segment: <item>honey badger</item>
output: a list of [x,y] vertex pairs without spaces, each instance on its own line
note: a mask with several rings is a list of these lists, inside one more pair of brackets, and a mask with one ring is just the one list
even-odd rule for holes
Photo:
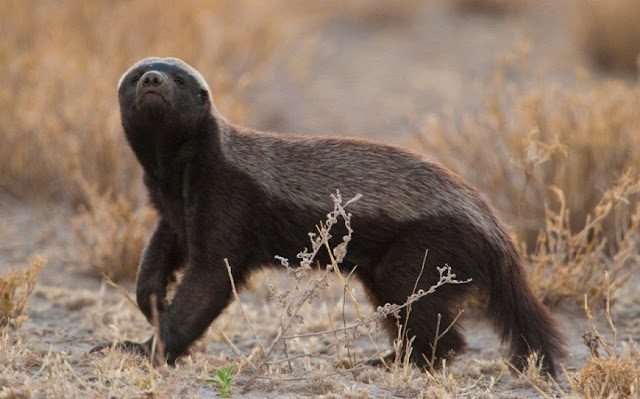
[[[122,124],[128,141],[144,171],[144,182],[161,219],[143,255],[137,279],[137,302],[142,312],[152,321],[152,294],[158,299],[159,335],[167,362],[174,363],[206,329],[231,301],[232,290],[224,259],[229,258],[235,283],[242,284],[254,269],[279,264],[274,254],[294,259],[318,221],[326,214],[328,199],[338,188],[347,199],[362,193],[362,198],[350,205],[354,233],[344,264],[355,271],[375,305],[404,303],[413,290],[421,270],[425,249],[429,250],[425,268],[416,288],[426,289],[438,281],[438,265],[451,264],[459,279],[473,279],[469,284],[444,286],[413,304],[410,318],[401,313],[400,320],[409,337],[414,337],[412,359],[418,366],[424,366],[431,353],[439,314],[441,325],[450,325],[462,300],[471,294],[487,301],[487,316],[511,351],[511,361],[521,370],[526,364],[526,357],[533,352],[540,354],[543,370],[555,376],[555,360],[563,354],[564,340],[548,310],[535,298],[526,280],[521,257],[513,241],[481,194],[458,176],[431,159],[397,147],[361,140],[331,137],[322,138],[261,132],[233,125],[221,117],[212,102],[211,92],[201,73],[177,58],[146,58],[133,65],[121,78],[118,88]],[[435,355],[438,362],[464,350],[467,345],[457,323],[438,342]],[[171,304],[166,300],[167,286],[178,269],[184,269],[183,279]],[[149,354],[153,338],[143,343],[123,342],[122,347]],[[385,325],[391,333],[396,331],[395,319],[388,319]]]

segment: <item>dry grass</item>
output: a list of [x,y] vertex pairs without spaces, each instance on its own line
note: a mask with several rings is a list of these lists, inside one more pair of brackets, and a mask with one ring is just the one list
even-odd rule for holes
[[578,20],[578,35],[585,52],[595,64],[603,68],[619,70],[634,73],[638,67],[638,57],[640,53],[640,24],[638,18],[640,14],[640,0],[583,0],[576,3],[576,12]]
[[0,86],[0,130],[7,145],[0,147],[0,180],[4,188],[24,197],[61,198],[77,203],[84,195],[73,178],[78,170],[103,193],[110,190],[116,195],[123,194],[136,200],[141,197],[139,168],[122,136],[117,102],[116,87],[119,77],[132,63],[145,56],[174,56],[182,58],[198,68],[209,81],[218,108],[235,121],[242,121],[245,111],[239,95],[273,53],[278,42],[294,31],[295,18],[274,20],[273,16],[287,10],[282,2],[268,3],[250,0],[241,4],[223,1],[191,0],[179,3],[146,0],[138,2],[85,1],[53,2],[10,0],[3,4],[4,17],[0,33],[5,38],[0,45],[0,63],[3,67],[4,84]]
[[157,220],[155,211],[147,205],[135,206],[122,193],[116,196],[109,191],[103,194],[99,194],[95,184],[89,184],[86,180],[79,178],[80,185],[85,195],[85,205],[81,205],[78,214],[73,217],[74,230],[77,242],[77,253],[81,263],[99,275],[104,274],[114,280],[135,278],[142,255],[151,231]]
[[598,294],[603,270],[610,270],[617,284],[623,283],[630,261],[637,260],[637,245],[638,239],[636,206],[638,199],[638,179],[630,170],[640,171],[640,162],[632,150],[640,147],[640,137],[637,133],[640,128],[640,90],[620,81],[599,82],[584,80],[573,88],[562,88],[541,82],[531,89],[506,80],[505,76],[516,73],[524,58],[522,53],[503,57],[483,110],[466,116],[461,123],[452,118],[431,116],[425,119],[423,130],[414,141],[415,147],[439,160],[467,179],[486,194],[502,215],[514,228],[532,264],[534,285],[540,297],[552,305],[568,297],[580,302],[584,293]]
[[[591,353],[583,368],[575,372],[563,370],[569,387],[564,388],[559,385],[557,381],[544,379],[528,370],[526,374],[518,372],[524,381],[536,390],[540,396],[549,399],[558,397],[567,398],[581,397],[591,399],[636,398],[640,390],[640,354],[637,350],[634,341],[630,339],[624,349],[620,347],[617,341],[617,330],[612,318],[610,308],[610,299],[614,289],[606,271],[602,277],[604,306],[603,312],[611,335],[610,341],[601,335],[596,327],[596,321],[588,305],[587,299],[588,295],[584,295],[584,311],[592,329],[582,335],[583,341]],[[529,364],[537,364],[537,359],[529,358]]]
[[591,326],[591,331],[583,335],[584,342],[590,350],[591,355],[587,361],[583,369],[568,376],[572,389],[589,398],[618,398],[637,397],[640,392],[640,354],[636,349],[634,340],[630,340],[624,351],[620,348],[617,339],[617,331],[610,313],[610,297],[612,292],[608,274],[605,273],[603,284],[605,292],[604,296],[605,300],[604,315],[612,336],[609,342],[600,334],[595,326],[595,321],[587,302],[587,294],[584,298],[584,309]]
[[640,391],[640,356],[637,351],[633,346],[633,342],[631,342],[628,356],[622,356],[615,354],[608,355],[604,357],[591,357],[577,377],[576,390],[588,398],[618,398],[635,397]]
[[[476,393],[487,385],[477,377],[481,373],[475,365],[453,374],[445,363],[440,371],[422,372],[409,362],[410,351],[402,354],[405,346],[410,348],[411,340],[400,328],[392,348],[380,343],[379,321],[399,313],[405,307],[411,313],[411,304],[426,295],[437,295],[438,288],[446,284],[463,284],[469,281],[458,281],[448,265],[439,269],[441,279],[427,291],[417,290],[402,304],[390,304],[370,310],[361,304],[360,287],[350,280],[353,271],[341,270],[341,263],[354,232],[350,226],[351,215],[345,208],[358,197],[344,203],[338,192],[334,198],[334,210],[328,214],[326,222],[319,225],[316,233],[310,234],[310,250],[306,249],[298,255],[301,264],[291,268],[288,259],[279,258],[287,272],[284,286],[268,282],[268,291],[277,309],[276,315],[267,316],[268,320],[279,319],[277,330],[259,323],[259,318],[251,314],[236,293],[236,304],[244,321],[245,336],[242,340],[256,343],[243,353],[220,328],[218,332],[230,349],[239,359],[236,377],[239,385],[258,387],[265,381],[271,386],[286,386],[290,384],[302,384],[315,396],[330,398],[341,397],[369,397],[369,388],[403,397],[454,397]],[[335,247],[330,248],[331,228],[335,223],[344,223],[347,233]],[[327,251],[332,262],[328,265],[314,265],[316,255],[321,251]],[[390,350],[395,350],[395,363],[389,363],[381,357]],[[438,339],[448,332],[448,326],[441,326],[433,345],[437,347]],[[384,367],[373,367],[366,365],[377,358]],[[319,311],[328,315],[321,322],[315,321]],[[264,327],[271,329],[270,337],[264,342]],[[504,365],[493,368],[502,374],[506,369]],[[310,274],[316,267],[318,273]],[[342,381],[340,386],[334,381]]]
[[46,264],[46,259],[36,256],[30,261],[26,270],[14,270],[10,271],[5,275],[0,275],[0,327],[8,325],[20,325],[24,320],[22,314],[26,306],[28,298],[33,291],[40,271]]
[[[623,286],[634,271],[639,258],[638,249],[640,214],[640,205],[630,216],[629,212],[630,204],[629,199],[640,193],[640,180],[627,173],[611,188],[605,192],[600,202],[588,217],[583,228],[575,233],[570,230],[569,212],[562,190],[554,189],[559,203],[558,210],[547,209],[546,225],[539,235],[535,249],[528,257],[530,269],[530,281],[540,299],[551,305],[556,305],[565,300],[581,301],[585,293],[599,302],[604,298],[605,286],[613,292]],[[615,235],[612,242],[607,241],[605,222],[615,220]],[[611,283],[604,284],[605,270]]]

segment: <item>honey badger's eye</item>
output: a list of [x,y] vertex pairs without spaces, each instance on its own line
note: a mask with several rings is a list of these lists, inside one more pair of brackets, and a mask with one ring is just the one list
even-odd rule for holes
[[178,76],[174,78],[175,83],[179,85],[183,85],[184,83],[184,79],[181,77]]
[[199,92],[200,100],[204,103],[208,102],[209,98],[209,94],[207,90],[200,90]]
[[140,75],[135,75],[132,79],[132,84],[135,85],[137,84],[140,79]]

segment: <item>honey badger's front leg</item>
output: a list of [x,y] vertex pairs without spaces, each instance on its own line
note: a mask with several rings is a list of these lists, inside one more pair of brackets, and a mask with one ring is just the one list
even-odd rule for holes
[[[179,244],[177,236],[170,228],[167,223],[161,219],[145,250],[138,273],[136,291],[136,298],[140,309],[150,323],[154,325],[154,305],[157,312],[158,320],[162,320],[169,306],[166,300],[167,286],[174,277],[174,271],[184,265],[185,259],[185,250]],[[123,350],[133,351],[150,357],[153,341],[153,337],[142,343],[137,343],[128,340],[120,343],[104,343],[91,348],[90,353],[97,352],[108,347],[114,346]],[[152,303],[152,296],[155,296],[155,304]],[[160,361],[159,357],[156,362]]]
[[160,221],[158,226],[145,250],[138,274],[136,292],[136,298],[140,309],[150,323],[154,324],[151,296],[155,295],[158,314],[160,321],[169,307],[166,300],[168,283],[173,279],[175,270],[183,265],[185,261],[185,250],[179,245],[177,236],[164,221]]

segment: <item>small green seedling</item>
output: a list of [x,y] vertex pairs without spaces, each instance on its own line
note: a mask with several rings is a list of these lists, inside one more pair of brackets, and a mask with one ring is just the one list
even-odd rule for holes
[[205,379],[205,382],[211,382],[219,386],[219,394],[224,398],[230,398],[228,391],[230,387],[232,381],[234,377],[232,373],[235,367],[236,366],[232,365],[227,369],[219,369],[221,368],[216,369],[218,379],[213,378],[209,379]]

